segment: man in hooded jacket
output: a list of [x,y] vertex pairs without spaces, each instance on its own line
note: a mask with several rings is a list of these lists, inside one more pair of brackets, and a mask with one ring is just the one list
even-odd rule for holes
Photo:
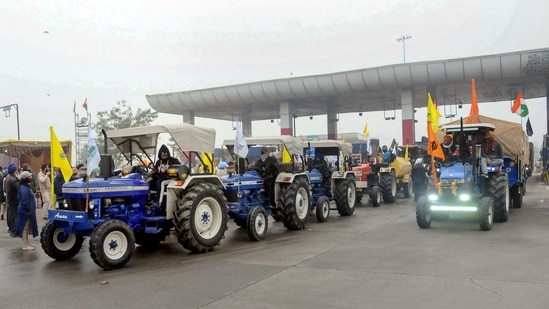
[[173,165],[180,164],[182,163],[176,158],[172,157],[169,150],[167,146],[163,144],[160,148],[158,154],[158,159],[155,163],[154,168],[156,172],[156,184],[157,184],[156,188],[157,192],[156,199],[158,202],[161,190],[161,185],[164,180],[168,179],[168,168]]
[[17,168],[15,164],[10,164],[8,167],[8,176],[7,176],[4,189],[6,193],[7,215],[7,223],[10,234],[13,237],[15,237],[15,233],[17,214],[17,208],[19,203],[18,194],[19,184],[19,180],[15,175]]

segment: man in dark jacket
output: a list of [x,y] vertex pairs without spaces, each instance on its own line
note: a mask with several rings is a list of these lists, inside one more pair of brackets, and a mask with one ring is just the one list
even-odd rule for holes
[[17,213],[17,208],[19,203],[18,196],[19,184],[19,180],[15,175],[17,168],[15,164],[10,164],[8,168],[8,175],[6,179],[5,186],[6,197],[7,203],[7,223],[10,234],[13,237],[15,237],[15,233]]
[[158,160],[155,162],[154,169],[156,173],[156,188],[157,192],[156,197],[156,201],[158,201],[162,190],[162,182],[169,178],[168,171],[169,167],[173,165],[182,164],[177,158],[172,157],[169,150],[166,145],[163,144],[160,148],[158,154]]
[[426,173],[427,171],[423,164],[422,158],[418,158],[415,162],[411,174],[413,184],[414,196],[414,201],[416,201],[422,196],[426,194],[428,181]]
[[4,220],[5,207],[6,197],[5,199],[4,185],[3,187],[4,181],[4,177],[6,176],[8,176],[3,174],[3,169],[4,168],[0,167],[0,220]]
[[277,161],[275,157],[269,155],[269,150],[265,147],[261,149],[261,156],[259,160],[255,164],[254,169],[258,170],[259,174],[263,177],[263,181],[266,194],[270,202],[271,206],[275,206],[274,193],[275,180],[278,174],[278,165]]
[[65,182],[64,178],[59,168],[55,166],[54,183],[54,187],[55,201],[59,208],[63,208],[61,206],[63,205],[64,199],[62,191],[62,187]]

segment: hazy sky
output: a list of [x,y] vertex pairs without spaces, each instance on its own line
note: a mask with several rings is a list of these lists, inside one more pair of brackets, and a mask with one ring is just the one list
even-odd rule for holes
[[[49,126],[53,125],[60,139],[74,139],[73,103],[77,102],[77,112],[83,114],[82,103],[87,96],[92,119],[98,111],[111,109],[117,100],[124,99],[134,107],[150,108],[144,95],[197,89],[281,78],[328,73],[401,63],[403,59],[402,44],[395,40],[404,33],[413,37],[406,41],[406,61],[413,62],[467,57],[549,47],[549,5],[546,0],[412,1],[303,1],[297,0],[177,1],[40,1],[2,0],[0,4],[0,106],[17,103],[19,107],[21,140],[49,140]],[[384,122],[382,113],[340,115],[339,132],[361,132],[365,123],[369,125],[371,136],[381,138],[382,143],[401,138],[401,116],[397,111],[397,120]],[[548,127],[545,98],[527,100],[535,133],[532,140],[539,144]],[[298,135],[326,134],[326,117],[316,117],[312,120],[297,118],[296,130]],[[480,105],[480,113],[519,122],[520,118],[509,111],[510,101]],[[197,118],[196,125],[213,126],[217,129],[217,146],[223,139],[235,137],[230,122],[209,120]],[[0,140],[17,137],[17,122],[13,110],[9,118],[0,115]],[[280,128],[276,122],[259,121],[253,123],[253,135],[280,134]],[[416,139],[425,134],[425,107],[417,113]],[[158,123],[181,122],[181,116],[161,114]],[[464,106],[457,114],[465,117],[469,112],[469,106]]]

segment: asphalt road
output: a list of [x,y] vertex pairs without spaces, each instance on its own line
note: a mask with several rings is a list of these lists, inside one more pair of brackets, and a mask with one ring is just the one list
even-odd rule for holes
[[378,209],[367,205],[358,206],[353,217],[340,217],[334,209],[327,223],[319,224],[312,215],[307,230],[287,231],[282,225],[271,220],[266,241],[251,242],[244,231],[231,222],[222,244],[216,251],[205,254],[190,254],[172,238],[155,251],[146,251],[138,247],[132,261],[123,269],[105,272],[91,261],[86,240],[82,252],[70,261],[54,262],[40,249],[38,237],[31,242],[38,246],[37,251],[26,252],[21,250],[21,239],[9,237],[4,227],[0,233],[0,308],[262,308],[549,308],[549,189],[534,176],[529,182],[522,209],[512,209],[508,223],[496,223],[490,232],[481,232],[475,218],[459,217],[446,222],[434,222],[431,229],[423,230],[416,226],[413,199],[397,199],[396,204],[383,204]]

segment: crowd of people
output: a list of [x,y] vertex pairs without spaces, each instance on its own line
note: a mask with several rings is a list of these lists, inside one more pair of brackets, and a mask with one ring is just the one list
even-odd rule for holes
[[[37,176],[34,174],[29,164],[24,163],[20,169],[16,165],[12,163],[6,169],[0,168],[0,220],[6,220],[8,232],[11,237],[21,237],[22,241],[22,250],[29,251],[36,249],[29,241],[29,235],[35,237],[39,236],[36,209],[42,207],[42,219],[48,220],[48,209],[51,208],[51,174],[49,165],[43,163]],[[58,168],[55,168],[54,183],[55,194],[58,199],[63,200],[61,189],[64,182],[63,176]],[[71,180],[79,178],[79,170],[75,166],[72,171]]]

